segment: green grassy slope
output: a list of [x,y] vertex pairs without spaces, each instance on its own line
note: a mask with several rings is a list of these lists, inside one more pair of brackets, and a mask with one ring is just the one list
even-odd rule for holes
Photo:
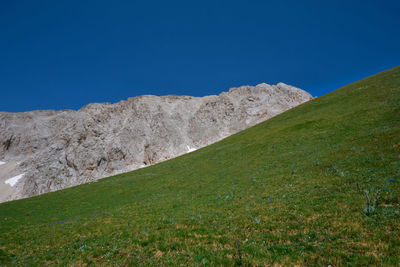
[[[41,265],[45,264],[98,265],[263,265],[368,265],[400,265],[400,66],[339,89],[208,147],[166,162],[92,183],[28,199],[0,204],[0,263],[6,265]],[[375,210],[368,217],[363,209],[367,206],[363,190],[369,190],[372,199],[378,189],[380,200]]]

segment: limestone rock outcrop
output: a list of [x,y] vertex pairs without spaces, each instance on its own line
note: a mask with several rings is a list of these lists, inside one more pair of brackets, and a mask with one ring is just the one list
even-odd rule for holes
[[4,181],[17,175],[24,174],[10,190],[2,190],[8,194],[0,197],[0,201],[4,201],[28,197],[85,183],[115,174],[154,164],[211,144],[228,136],[261,122],[311,99],[311,95],[300,89],[281,83],[272,86],[264,83],[256,86],[241,86],[220,94],[202,97],[180,96],[173,95],[159,96],[145,95],[128,99],[115,104],[105,103],[90,104],[77,111],[69,110],[55,111],[51,110],[16,113],[0,112],[0,159],[4,164],[0,165],[0,186],[4,186]]

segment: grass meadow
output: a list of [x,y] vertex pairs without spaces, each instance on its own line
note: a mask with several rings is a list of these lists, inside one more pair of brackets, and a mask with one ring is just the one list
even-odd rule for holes
[[100,180],[96,182],[34,197],[0,204],[0,265],[9,266],[75,265],[86,266],[215,266],[227,265],[256,266],[364,266],[369,265],[400,266],[400,66],[348,85],[297,107],[269,120],[202,149],[146,168]]

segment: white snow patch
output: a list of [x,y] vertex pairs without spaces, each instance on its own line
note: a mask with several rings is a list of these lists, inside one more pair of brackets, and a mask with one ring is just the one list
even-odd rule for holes
[[0,161],[0,165],[2,165],[6,163],[7,162],[4,162]]
[[5,183],[11,185],[9,186],[14,186],[19,180],[20,179],[24,176],[25,173],[21,173],[23,174],[18,175],[6,180]]
[[192,152],[198,149],[195,148],[191,148],[187,145],[188,152]]

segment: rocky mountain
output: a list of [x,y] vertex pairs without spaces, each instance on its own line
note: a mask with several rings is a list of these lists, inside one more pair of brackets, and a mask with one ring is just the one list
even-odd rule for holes
[[208,145],[272,117],[311,99],[311,95],[300,89],[281,83],[272,86],[264,83],[256,86],[243,86],[231,89],[218,95],[199,97],[168,95],[163,97],[147,95],[127,99],[116,104],[104,103],[90,104],[77,111],[69,110],[55,111],[51,110],[16,113],[0,112],[0,202],[15,199],[28,197],[85,183],[115,174],[132,170],[166,160]]

